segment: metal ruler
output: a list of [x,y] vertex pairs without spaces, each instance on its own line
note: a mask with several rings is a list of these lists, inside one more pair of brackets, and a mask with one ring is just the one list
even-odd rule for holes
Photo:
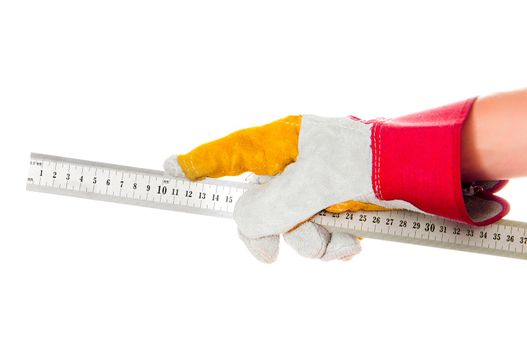
[[[242,194],[253,185],[242,182],[212,179],[195,182],[182,178],[167,177],[163,172],[159,171],[32,153],[27,181],[27,190],[157,208],[230,218],[235,205]],[[323,211],[314,217],[313,221],[325,226],[330,230],[344,230],[363,237],[409,243],[525,259],[527,258],[527,223],[505,220],[483,227],[470,226],[438,217],[402,210],[396,211],[360,212],[333,214]]]

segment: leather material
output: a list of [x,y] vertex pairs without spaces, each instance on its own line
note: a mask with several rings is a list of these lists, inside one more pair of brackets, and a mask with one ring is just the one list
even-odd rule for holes
[[505,182],[499,181],[489,182],[488,186],[480,186],[478,191],[464,196],[461,179],[461,132],[463,125],[469,114],[475,99],[473,98],[458,103],[394,119],[375,121],[372,130],[372,186],[376,196],[382,200],[400,199],[408,202],[425,212],[470,224],[481,226],[496,222],[508,213],[509,207],[508,202],[492,194],[504,186]]

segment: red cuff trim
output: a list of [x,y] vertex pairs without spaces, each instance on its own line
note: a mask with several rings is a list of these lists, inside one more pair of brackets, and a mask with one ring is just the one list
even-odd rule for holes
[[507,214],[509,206],[503,199],[490,194],[491,190],[476,194],[480,199],[491,200],[501,205],[501,209],[483,221],[474,221],[468,213],[463,197],[460,166],[461,158],[461,130],[476,98],[438,108],[394,119],[379,120],[372,126],[372,187],[377,197],[382,200],[403,200],[428,213],[475,225],[484,225],[497,221]]

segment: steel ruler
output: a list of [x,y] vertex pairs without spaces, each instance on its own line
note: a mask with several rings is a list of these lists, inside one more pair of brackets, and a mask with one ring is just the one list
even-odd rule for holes
[[[164,209],[231,218],[235,204],[242,194],[253,185],[248,183],[218,179],[207,179],[195,182],[183,178],[169,177],[160,171],[89,161],[32,153],[27,181],[27,190]],[[333,214],[323,211],[314,217],[313,221],[325,226],[330,230],[344,230],[363,237],[408,243],[526,259],[527,255],[527,223],[505,220],[483,227],[470,226],[438,217],[402,210],[396,211],[360,212]]]

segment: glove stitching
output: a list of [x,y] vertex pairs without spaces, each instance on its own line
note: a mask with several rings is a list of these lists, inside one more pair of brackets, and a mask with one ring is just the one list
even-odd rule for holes
[[382,188],[380,179],[381,167],[382,144],[382,129],[384,126],[384,122],[380,121],[379,131],[378,134],[379,138],[378,145],[378,184],[379,198],[383,201],[384,197],[382,193]]
[[372,142],[373,140],[373,148],[372,152],[373,158],[373,188],[376,195],[378,195],[378,163],[378,144],[377,140],[378,128],[379,124],[375,124],[373,127]]
[[381,172],[382,136],[382,128],[384,125],[384,120],[379,120],[374,124],[372,132],[372,157],[373,155],[372,164],[372,186],[376,196],[379,199],[384,200],[384,197],[382,193],[381,181],[380,170]]

